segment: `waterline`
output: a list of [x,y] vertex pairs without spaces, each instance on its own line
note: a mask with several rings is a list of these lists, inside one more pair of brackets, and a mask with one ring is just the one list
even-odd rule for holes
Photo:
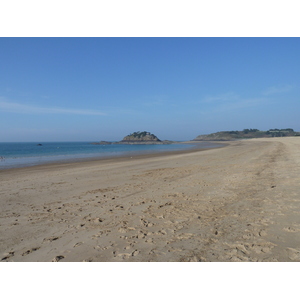
[[188,150],[196,147],[199,148],[213,148],[221,145],[206,142],[194,144],[180,144],[182,143],[151,145],[125,145],[121,144],[101,145],[94,145],[89,142],[46,142],[44,143],[0,143],[0,169],[5,169],[31,166],[54,162],[81,160],[95,158],[102,158],[126,156],[141,154],[147,154],[174,151]]

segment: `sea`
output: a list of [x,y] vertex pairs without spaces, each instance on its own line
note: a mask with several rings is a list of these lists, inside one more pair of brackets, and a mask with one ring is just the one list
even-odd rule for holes
[[221,147],[217,144],[208,142],[203,142],[195,144],[184,144],[180,143],[168,144],[146,145],[132,145],[120,144],[98,145],[92,144],[92,142],[43,142],[39,143],[33,142],[2,142],[0,145],[0,169],[6,169],[24,167],[56,162],[67,162],[76,161],[94,158],[109,158],[125,156],[132,156],[140,154],[147,154],[172,151],[186,150],[197,147],[198,148],[208,148]]

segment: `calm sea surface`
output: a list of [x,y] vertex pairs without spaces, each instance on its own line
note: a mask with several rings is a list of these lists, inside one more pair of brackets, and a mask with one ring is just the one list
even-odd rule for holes
[[119,144],[103,145],[93,145],[89,142],[43,142],[41,147],[36,143],[22,142],[24,143],[0,143],[0,169],[20,167],[36,165],[46,163],[72,160],[90,158],[96,158],[113,157],[127,155],[155,153],[165,151],[175,151],[189,149],[195,147],[205,148],[218,147],[221,145],[204,142],[201,144],[181,144],[159,145],[123,145]]

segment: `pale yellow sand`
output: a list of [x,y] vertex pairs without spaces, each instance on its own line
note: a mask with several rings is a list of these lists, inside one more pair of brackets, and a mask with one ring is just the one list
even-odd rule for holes
[[300,137],[263,139],[231,142],[227,147],[204,151],[173,155],[104,161],[42,166],[20,169],[0,171],[0,207],[1,211],[0,236],[0,260],[5,261],[197,261],[300,261]]

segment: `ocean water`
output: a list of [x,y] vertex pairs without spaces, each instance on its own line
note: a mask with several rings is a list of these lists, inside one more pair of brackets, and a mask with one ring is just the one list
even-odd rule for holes
[[89,142],[43,142],[41,146],[33,142],[25,142],[19,143],[15,143],[0,143],[0,169],[4,169],[29,166],[37,165],[51,162],[70,161],[89,158],[97,158],[114,157],[128,155],[155,153],[165,151],[175,151],[189,149],[196,146],[202,148],[218,147],[220,145],[204,142],[201,144],[182,144],[156,145],[124,145],[120,144],[102,145],[94,145]]

